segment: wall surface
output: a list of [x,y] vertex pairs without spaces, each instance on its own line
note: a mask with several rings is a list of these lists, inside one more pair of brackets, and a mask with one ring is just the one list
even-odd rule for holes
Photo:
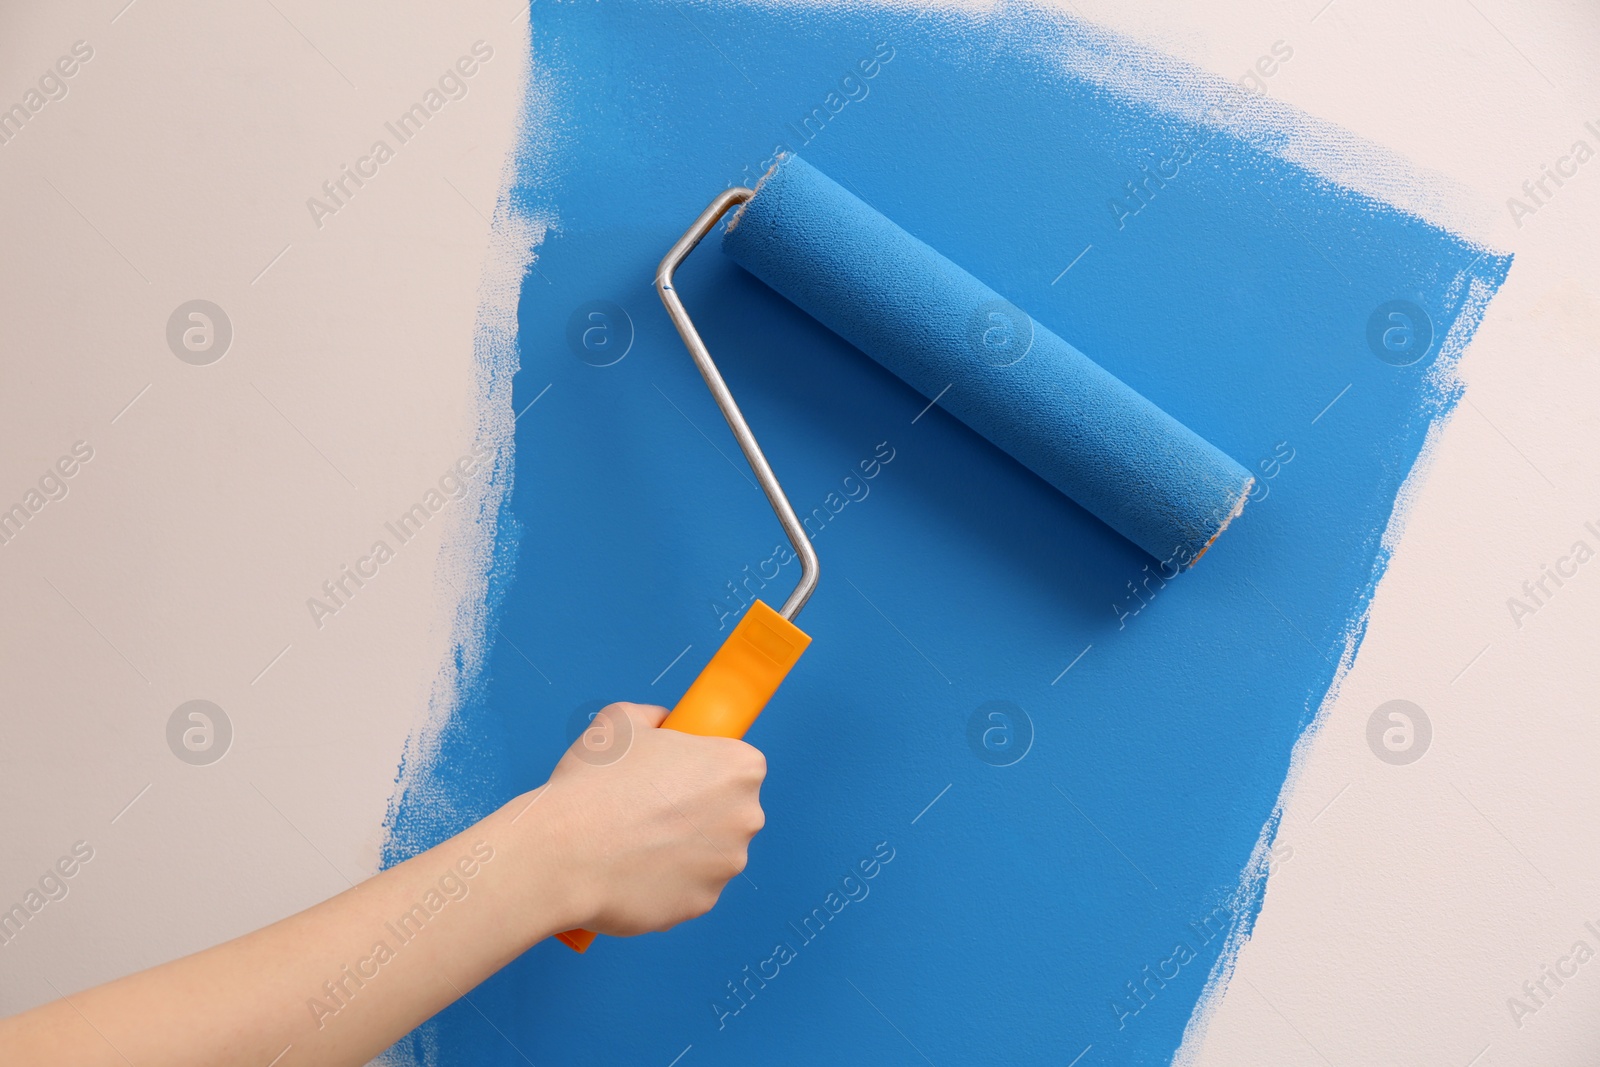
[[[10,507],[80,440],[94,454],[0,551],[4,628],[3,898],[10,905],[79,840],[95,851],[62,901],[49,903],[0,954],[0,994],[7,1012],[233,937],[326,897],[377,869],[387,800],[406,740],[421,720],[445,645],[453,596],[436,576],[443,519],[431,522],[334,616],[315,618],[307,606],[469,451],[475,426],[472,340],[492,214],[523,88],[526,22],[522,5],[172,4],[7,5],[0,40],[0,100],[19,101],[81,40],[93,55],[0,151],[5,267],[0,343],[6,361],[1,496]],[[495,54],[407,145],[385,130],[481,39]],[[397,150],[334,215],[317,217],[307,205],[384,138]],[[232,329],[225,352],[182,313],[174,351],[168,321],[193,299],[217,305]],[[214,703],[212,737],[186,710],[173,737],[168,723],[192,700]]]
[[[0,950],[0,1010],[20,1009],[267,923],[373,872],[419,822],[395,792],[396,767],[459,708],[440,669],[482,596],[485,559],[460,550],[481,528],[508,470],[490,463],[464,486],[440,479],[477,445],[506,446],[511,402],[490,374],[514,300],[503,283],[543,239],[542,266],[591,234],[576,223],[604,217],[605,195],[537,203],[538,116],[560,119],[529,59],[529,8],[519,3],[322,8],[279,0],[230,8],[119,0],[0,15],[0,104],[45,100],[0,149],[0,222],[8,239],[0,330],[9,387],[0,401],[0,503],[37,511],[0,548],[8,738],[0,764],[0,905],[22,898],[60,854],[92,849],[78,876]],[[1600,548],[1594,367],[1599,163],[1546,179],[1579,138],[1600,149],[1600,95],[1591,63],[1600,17],[1578,3],[1539,12],[1478,0],[1388,8],[1361,0],[1185,10],[1081,1],[1067,13],[1233,82],[1281,43],[1294,55],[1257,79],[1270,98],[1328,123],[1278,155],[1516,259],[1456,368],[1467,392],[1431,432],[1403,491],[1358,653],[1325,704],[1289,708],[1287,762],[1301,716],[1321,715],[1294,753],[1252,935],[1164,1026],[1190,1063],[1561,1063],[1589,1061],[1600,980],[1573,962],[1575,942],[1600,949],[1595,867],[1582,832],[1599,813],[1586,775],[1600,740],[1591,722],[1597,605],[1574,543]],[[570,548],[528,520],[597,506],[574,487],[612,458],[639,465],[641,483],[686,475],[748,509],[727,466],[684,426],[657,457],[626,442],[574,466],[530,465],[584,429],[577,397],[517,438],[521,517],[526,545]],[[506,783],[529,781],[587,699],[612,695],[609,674],[558,649],[554,662],[527,646],[510,684],[562,686],[540,730],[487,759]],[[682,501],[661,557],[635,561],[686,598],[683,674],[714,645],[696,561],[671,571],[705,499]],[[1064,1008],[1030,1050],[1063,1063],[1124,1058],[1116,1010],[1100,1002]],[[793,994],[910,1061],[966,1048],[955,1033],[900,1033],[856,999],[814,1001],[799,977]],[[691,998],[700,1017],[663,1020],[660,1062],[719,1059],[709,973]],[[938,523],[912,447],[904,492],[883,479],[883,508],[851,537],[896,543],[892,515]],[[880,438],[805,440],[825,419],[778,432],[774,453],[817,447],[815,497]],[[1139,881],[1061,804],[1048,854]],[[1028,695],[1041,748],[1007,771],[1073,770],[1056,704]],[[562,344],[570,307],[545,309],[521,290],[523,340],[545,330],[567,376],[589,371]],[[821,781],[870,780],[904,724],[838,753]],[[839,669],[943,672],[889,632]],[[507,1008],[578,971],[546,946],[518,965]],[[645,695],[681,644],[642,654],[633,632],[608,654],[635,670],[614,685]],[[894,952],[897,924],[917,921],[916,898],[888,899],[847,937]],[[730,895],[728,913],[680,932],[683,947],[763,923],[760,905]],[[663,218],[603,232],[618,250],[708,193],[689,181],[661,192]],[[981,877],[964,888],[972,908],[1004,910],[1044,889]],[[771,840],[841,854],[876,842],[777,825]],[[904,624],[870,574],[895,573],[891,559],[847,555],[850,577]],[[896,409],[893,387],[866,379],[843,424]],[[442,506],[404,543],[386,527],[438,489]],[[812,632],[864,632],[842,600],[821,610]],[[869,990],[899,1023],[916,1010],[914,987]],[[433,89],[441,102],[409,137],[387,129]],[[708,311],[736,334],[753,282]],[[953,722],[962,774],[994,771],[965,748],[966,705]],[[941,800],[954,819],[987,788],[976,776]],[[803,416],[763,393],[785,383],[754,379],[770,425]],[[916,634],[948,670],[986,660]],[[934,412],[917,424],[961,457],[963,439]],[[937,835],[939,807],[919,813],[952,773],[904,812]],[[889,65],[878,97],[838,125],[893,107]],[[517,412],[559,378],[517,380]],[[938,736],[904,743],[936,773]],[[649,341],[648,292],[623,296]],[[535,552],[518,581],[553,590]],[[604,277],[627,258],[568,261]],[[655,391],[688,397],[692,379],[678,374]],[[815,896],[830,874],[776,890]],[[1005,483],[1006,500],[1034,506],[1031,488]],[[773,743],[816,758],[803,732]],[[799,785],[791,811],[829,791]],[[966,474],[1005,477],[986,455]],[[1042,861],[1002,851],[1024,876]],[[475,73],[440,82],[462,56]],[[755,562],[731,533],[728,558]]]

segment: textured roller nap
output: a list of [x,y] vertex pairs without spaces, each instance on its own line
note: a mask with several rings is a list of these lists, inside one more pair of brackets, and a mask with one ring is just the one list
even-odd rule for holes
[[1186,569],[1242,509],[1252,479],[1244,468],[936,251],[890,221],[806,162],[790,154],[764,180],[728,226],[722,248],[742,266],[945,409],[1156,558]]

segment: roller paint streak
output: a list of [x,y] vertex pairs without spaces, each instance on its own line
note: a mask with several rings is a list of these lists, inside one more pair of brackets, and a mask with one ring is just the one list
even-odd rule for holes
[[1243,508],[1252,478],[1245,469],[959,266],[878,213],[797,155],[786,155],[759,183],[756,194],[728,224],[722,249],[748,270],[971,427],[1154,557],[1187,570]]
[[[500,238],[543,232],[536,271],[518,264],[517,359],[485,361],[494,421],[515,428],[515,489],[496,514],[494,543],[457,546],[483,574],[488,592],[464,610],[437,725],[420,731],[396,788],[383,862],[395,864],[543,779],[579,719],[604,697],[671,702],[722,639],[729,609],[794,578],[773,550],[780,535],[648,284],[655,262],[715,191],[759,177],[780,141],[1054,330],[1252,472],[1294,453],[1204,563],[1176,580],[1124,539],[730,261],[707,247],[679,275],[684,298],[821,551],[828,576],[805,615],[816,642],[750,736],[771,758],[752,864],[709,917],[662,936],[616,941],[580,959],[556,943],[532,951],[396,1047],[391,1063],[919,1062],[968,1063],[1082,1062],[1165,1063],[1198,1028],[1255,916],[1291,756],[1356,648],[1397,527],[1396,495],[1461,394],[1454,366],[1511,260],[1390,205],[1440,199],[1396,158],[1255,97],[1218,133],[1204,116],[1238,95],[1227,83],[1068,17],[1014,3],[993,11],[646,2],[535,6],[523,151],[495,218]],[[775,947],[882,840],[895,849],[894,867],[762,987]],[[1436,342],[1416,363],[1396,367],[1367,348],[1368,317],[1394,299],[1426,309]],[[999,700],[1024,711],[1034,734],[1025,759],[997,768],[969,747],[971,718]],[[632,345],[620,362],[581,359],[567,344],[572,315],[599,300],[625,309],[606,335]],[[1123,230],[1106,204],[1179,144],[1201,147]],[[1354,173],[1384,177],[1361,193],[1339,182]],[[498,351],[495,319],[478,343]]]

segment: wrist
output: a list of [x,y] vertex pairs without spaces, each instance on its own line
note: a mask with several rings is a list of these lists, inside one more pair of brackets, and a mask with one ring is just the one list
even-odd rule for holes
[[584,926],[591,918],[586,895],[565,843],[564,822],[557,804],[552,803],[548,784],[517,796],[479,825],[508,859],[503,872],[511,911],[505,918],[524,949],[559,932]]

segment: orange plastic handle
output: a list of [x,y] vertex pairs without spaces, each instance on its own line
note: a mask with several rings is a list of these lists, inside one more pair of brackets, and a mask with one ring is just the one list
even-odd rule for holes
[[[661,725],[665,728],[704,736],[743,737],[810,643],[811,638],[759,599],[749,609]],[[588,930],[572,930],[555,935],[564,943],[579,953],[585,952],[597,935]]]

